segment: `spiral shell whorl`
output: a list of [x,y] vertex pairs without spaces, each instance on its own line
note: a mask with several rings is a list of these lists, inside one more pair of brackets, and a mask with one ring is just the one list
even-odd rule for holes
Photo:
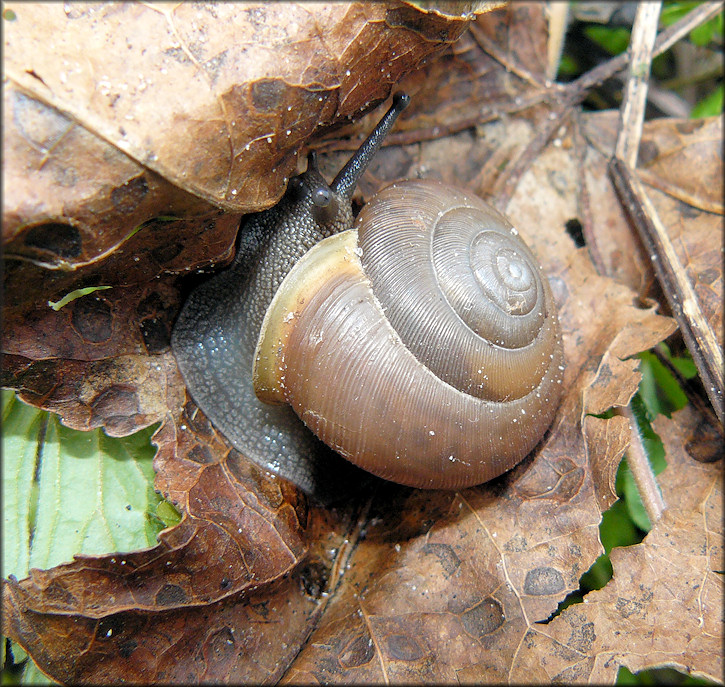
[[389,186],[364,207],[357,220],[362,263],[386,316],[406,347],[436,375],[459,390],[487,400],[500,401],[523,397],[538,386],[548,367],[557,332],[551,324],[552,301],[548,283],[542,280],[533,253],[515,236],[515,231],[507,219],[476,197],[432,180],[403,182]]

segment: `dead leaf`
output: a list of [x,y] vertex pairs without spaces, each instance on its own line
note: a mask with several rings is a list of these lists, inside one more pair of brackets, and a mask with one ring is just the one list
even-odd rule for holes
[[[5,75],[19,90],[19,100],[40,113],[48,134],[34,137],[37,152],[46,155],[77,123],[110,146],[102,146],[125,165],[139,164],[191,194],[230,211],[249,212],[274,204],[294,171],[299,148],[318,131],[357,115],[385,98],[403,75],[459,37],[469,22],[467,18],[429,14],[403,4],[332,3],[284,3],[185,5],[64,3],[56,5],[28,4],[8,5],[18,18],[5,24]],[[6,229],[14,236],[18,227]]]
[[654,425],[666,445],[668,465],[659,482],[668,508],[641,544],[613,550],[610,556],[614,570],[613,578],[604,589],[588,593],[583,603],[569,607],[548,624],[532,628],[523,641],[524,651],[520,652],[508,679],[514,682],[584,681],[598,683],[613,683],[620,664],[635,672],[651,666],[667,664],[713,681],[721,680],[723,651],[722,626],[723,598],[722,463],[705,465],[695,463],[688,456],[682,438],[694,429],[701,419],[687,407],[670,420],[660,417]]
[[5,256],[35,262],[45,267],[67,269],[88,264],[107,256],[127,240],[138,226],[162,213],[183,215],[208,214],[212,209],[209,204],[185,193],[149,169],[142,166],[80,125],[70,117],[9,80],[4,83],[3,170],[6,188],[12,189],[3,202],[3,239]]

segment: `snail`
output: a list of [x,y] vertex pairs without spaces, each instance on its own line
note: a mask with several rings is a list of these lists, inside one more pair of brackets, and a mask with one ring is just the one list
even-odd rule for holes
[[477,197],[434,180],[410,180],[393,183],[370,199],[353,222],[351,198],[355,185],[409,98],[398,94],[386,115],[328,187],[311,155],[306,173],[292,179],[279,205],[243,220],[233,264],[191,292],[172,331],[172,349],[193,400],[231,444],[251,460],[315,494],[332,459],[321,447],[320,440],[354,464],[384,479],[419,488],[461,488],[485,482],[506,472],[532,451],[552,422],[561,394],[564,362],[556,308],[547,280],[541,275],[537,260],[506,218]]

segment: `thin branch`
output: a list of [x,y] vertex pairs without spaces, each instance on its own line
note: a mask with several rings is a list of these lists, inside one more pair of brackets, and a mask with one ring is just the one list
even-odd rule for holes
[[643,128],[654,42],[656,38],[658,20],[661,6],[661,2],[645,2],[638,6],[632,31],[629,49],[630,57],[629,71],[620,112],[619,129],[615,149],[615,156],[622,160],[632,168],[636,167],[637,159]]
[[[630,61],[627,80],[620,110],[618,133],[615,145],[615,156],[633,169],[636,165],[643,128],[653,48],[656,37],[658,20],[661,7],[661,2],[640,3],[637,9],[629,47]],[[651,523],[654,524],[661,516],[666,506],[657,484],[657,480],[649,460],[642,436],[630,404],[623,412],[630,424],[630,444],[627,450],[626,458]]]
[[644,442],[631,406],[621,408],[620,413],[628,419],[630,425],[631,439],[627,452],[627,463],[633,476],[644,506],[651,523],[653,524],[659,520],[666,507],[644,448]]
[[[514,163],[502,175],[496,188],[497,204],[501,210],[505,208],[513,194],[520,179],[560,127],[568,111],[583,101],[592,88],[602,83],[627,67],[630,57],[628,51],[596,67],[566,86],[563,92],[557,92],[556,96],[561,102],[549,115],[549,119],[544,122],[541,131],[533,138]],[[664,30],[657,36],[652,53],[653,57],[665,52],[678,40],[689,33],[693,29],[719,13],[722,7],[722,2],[710,2],[697,7],[676,23]]]
[[684,339],[700,374],[706,391],[719,421],[723,423],[723,399],[725,388],[723,369],[723,354],[714,331],[698,306],[698,299],[689,278],[680,261],[667,232],[636,173],[619,159],[613,158],[609,165],[609,172],[622,202],[637,229],[649,255],[656,273],[673,314],[679,325]]

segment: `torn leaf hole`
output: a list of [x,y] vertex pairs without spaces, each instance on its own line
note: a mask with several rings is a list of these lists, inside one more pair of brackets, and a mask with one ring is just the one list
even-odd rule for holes
[[567,232],[573,241],[576,247],[579,248],[586,246],[586,242],[583,231],[583,227],[580,221],[575,218],[571,218],[564,224]]

